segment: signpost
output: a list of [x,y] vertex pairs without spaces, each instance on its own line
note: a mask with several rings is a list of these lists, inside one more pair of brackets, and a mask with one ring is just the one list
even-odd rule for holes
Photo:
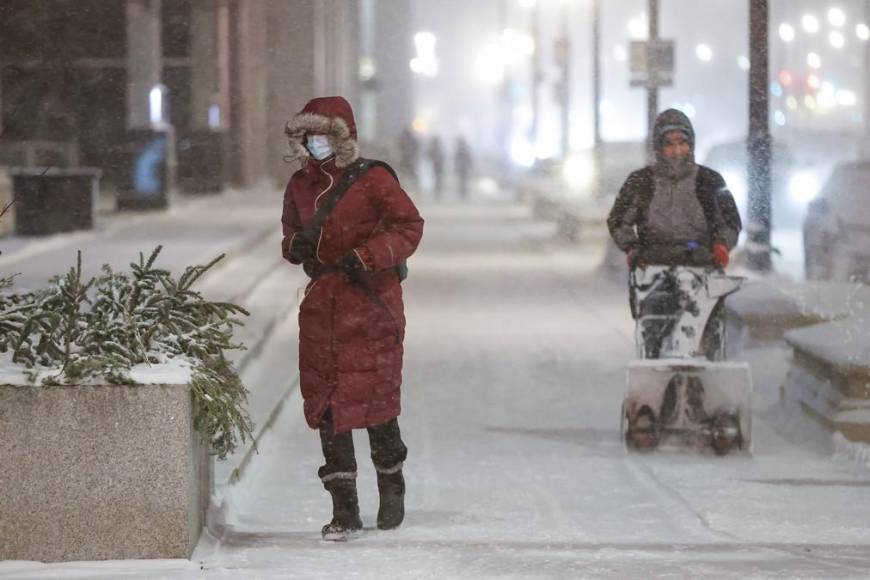
[[672,86],[675,60],[674,55],[674,40],[657,39],[656,41],[632,41],[630,48],[630,86],[635,87],[643,87],[648,88],[653,87]]

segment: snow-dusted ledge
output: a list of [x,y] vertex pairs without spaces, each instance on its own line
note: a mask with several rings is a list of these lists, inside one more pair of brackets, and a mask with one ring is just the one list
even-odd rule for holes
[[786,341],[792,348],[794,353],[790,369],[783,386],[783,395],[798,401],[807,415],[851,442],[870,443],[870,319],[859,315],[850,318],[791,331],[786,334]]
[[781,286],[762,280],[754,280],[745,284],[742,290],[726,299],[727,321],[727,331],[729,350],[735,353],[746,349],[782,341],[785,333],[789,330],[821,322],[826,319],[816,312],[808,311],[791,295],[784,291]]
[[[213,468],[207,447],[193,427],[189,367],[182,363],[136,367],[131,377],[142,384],[130,386],[91,384],[42,387],[30,384],[19,370],[6,365],[0,366],[0,456],[4,460],[0,474],[0,560],[72,561],[76,560],[189,558],[199,538],[212,488]],[[57,374],[47,369],[39,375]]]

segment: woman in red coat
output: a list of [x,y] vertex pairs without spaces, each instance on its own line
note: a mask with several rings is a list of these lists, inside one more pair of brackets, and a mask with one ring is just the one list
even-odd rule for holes
[[363,172],[338,200],[318,231],[308,227],[319,209],[342,180],[344,173],[358,166],[359,152],[355,122],[350,104],[339,96],[311,100],[286,126],[291,150],[290,161],[301,161],[304,166],[291,177],[284,194],[282,254],[290,263],[301,264],[311,278],[299,311],[300,343],[299,348],[300,378],[306,419],[310,427],[319,429],[325,462],[318,473],[333,502],[333,520],[322,529],[324,539],[339,540],[362,528],[356,489],[356,466],[351,429],[367,428],[381,497],[377,525],[379,529],[397,528],[404,516],[404,480],[401,468],[408,452],[401,439],[398,422],[405,322],[399,269],[416,248],[422,236],[423,222],[415,206],[388,169],[378,165]]

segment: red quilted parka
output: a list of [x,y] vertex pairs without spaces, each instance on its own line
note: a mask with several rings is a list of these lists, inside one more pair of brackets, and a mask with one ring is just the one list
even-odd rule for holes
[[[393,176],[384,167],[376,167],[363,174],[343,195],[324,223],[314,257],[305,264],[307,272],[322,272],[309,283],[299,314],[300,339],[299,346],[300,379],[306,419],[310,427],[316,428],[327,409],[331,408],[336,433],[381,424],[399,415],[405,319],[401,285],[395,267],[414,252],[422,236],[423,222],[415,206]],[[346,167],[359,158],[356,129],[351,106],[341,97],[312,99],[286,126],[293,158],[303,161],[304,166],[291,177],[284,194],[282,252],[292,262],[289,251],[294,236],[309,223],[328,192],[339,183]],[[323,161],[315,161],[304,148],[304,138],[311,134],[327,135],[336,155]],[[335,268],[339,260],[355,251],[365,265],[365,271],[353,277]]]

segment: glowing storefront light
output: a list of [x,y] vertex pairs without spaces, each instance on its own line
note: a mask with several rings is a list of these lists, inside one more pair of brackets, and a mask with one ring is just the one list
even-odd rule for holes
[[713,58],[713,53],[712,48],[708,45],[703,43],[696,46],[696,54],[697,58],[703,62],[710,62]]
[[817,69],[821,68],[822,64],[821,58],[816,52],[810,52],[807,57],[807,65],[812,68]]
[[820,25],[818,18],[811,14],[807,14],[802,17],[801,22],[802,27],[806,32],[810,34],[814,34],[818,32]]
[[840,49],[844,47],[845,41],[845,37],[841,32],[837,31],[832,31],[829,35],[829,42],[832,47],[836,49]]
[[782,23],[779,27],[779,35],[781,40],[785,42],[790,42],[794,40],[796,32],[794,28],[791,24],[787,23]]
[[420,32],[414,35],[414,39],[417,55],[410,63],[410,67],[413,72],[422,76],[433,78],[437,76],[439,67],[436,52],[436,46],[437,40],[434,34],[427,32]]
[[865,41],[870,40],[870,27],[866,24],[860,23],[856,25],[856,35],[860,40]]
[[159,125],[163,123],[164,116],[163,105],[164,101],[163,96],[164,91],[162,85],[157,85],[153,86],[149,93],[149,117],[152,125]]

